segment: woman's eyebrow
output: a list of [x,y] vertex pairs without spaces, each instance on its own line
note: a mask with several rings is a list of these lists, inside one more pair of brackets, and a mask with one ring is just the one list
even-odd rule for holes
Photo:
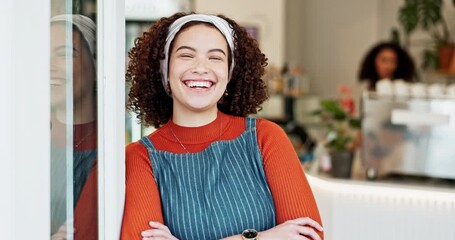
[[176,52],[180,50],[187,49],[192,51],[196,51],[196,49],[188,46],[181,46],[177,48],[176,51]]
[[226,56],[226,52],[225,54],[224,50],[217,48],[216,49],[212,49],[208,51],[211,52],[219,52]]
[[[196,52],[196,49],[192,47],[186,46],[181,46],[177,48],[176,51],[177,53],[180,50],[186,49]],[[226,56],[226,55],[225,51],[219,48],[214,48],[216,49],[210,49],[209,52],[219,52]]]

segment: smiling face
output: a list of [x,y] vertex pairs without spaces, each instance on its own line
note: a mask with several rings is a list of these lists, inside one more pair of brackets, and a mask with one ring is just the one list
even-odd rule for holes
[[222,96],[226,88],[228,81],[228,48],[227,43],[224,37],[215,27],[205,24],[196,24],[182,30],[175,39],[170,53],[169,74],[169,79],[173,100],[173,108],[174,114],[177,112],[217,112],[217,103]]
[[394,74],[398,63],[397,56],[394,50],[387,48],[382,50],[377,54],[377,55],[375,59],[375,65],[376,69],[379,79],[382,79],[387,78],[392,79],[394,78]]

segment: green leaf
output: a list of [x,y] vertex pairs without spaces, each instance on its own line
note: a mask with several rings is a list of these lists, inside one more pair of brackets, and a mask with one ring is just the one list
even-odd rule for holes
[[423,29],[427,30],[441,21],[442,17],[441,10],[441,4],[442,4],[441,0],[421,0],[417,6],[418,8],[418,12],[419,20],[421,21]]
[[416,28],[419,22],[418,11],[418,7],[416,2],[414,1],[407,1],[405,5],[399,9],[399,21],[404,29],[406,34],[408,34],[408,35],[413,32]]
[[342,112],[335,112],[333,116],[336,121],[342,121],[346,119],[347,118],[347,114],[346,113],[341,111]]
[[337,99],[325,99],[320,101],[320,110],[312,112],[318,113],[321,117],[321,121],[328,132],[327,139],[328,143],[326,145],[328,148],[336,150],[347,150],[349,143],[353,141],[353,136],[352,138],[353,131],[351,130],[360,128],[360,120],[357,118],[351,117],[342,106],[341,102]]
[[349,136],[343,135],[335,138],[327,144],[328,147],[339,151],[343,150],[347,150],[347,145],[353,138]]
[[326,100],[321,100],[321,102],[320,103],[323,110],[333,113],[337,113],[344,112],[344,111],[339,102],[339,101],[331,99],[324,99]]
[[349,126],[353,128],[359,129],[361,126],[361,121],[360,119],[356,119],[352,118],[350,119],[349,120]]
[[320,104],[323,109],[330,112],[335,112],[338,107],[337,106],[338,103],[331,99],[323,99],[325,100],[321,100]]
[[423,51],[422,56],[423,60],[422,63],[422,68],[425,69],[438,69],[439,67],[439,63],[438,54],[436,50],[433,50],[427,49]]

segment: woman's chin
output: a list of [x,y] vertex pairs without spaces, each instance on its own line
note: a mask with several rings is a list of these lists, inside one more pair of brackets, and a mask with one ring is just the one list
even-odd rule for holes
[[189,109],[193,110],[191,111],[201,112],[208,111],[213,109],[217,107],[216,101],[215,103],[204,102],[198,101],[200,102],[193,102],[188,104]]

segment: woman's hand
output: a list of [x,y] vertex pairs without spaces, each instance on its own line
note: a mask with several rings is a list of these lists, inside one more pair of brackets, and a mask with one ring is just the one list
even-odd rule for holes
[[268,230],[259,233],[259,240],[274,240],[278,239],[283,240],[298,240],[302,239],[303,240],[307,239],[312,240],[321,240],[320,236],[318,235],[316,231],[323,231],[322,226],[318,223],[310,218],[307,217],[303,218],[299,218],[292,220],[287,221]]
[[177,238],[173,236],[168,227],[158,222],[154,222],[153,221],[149,222],[150,227],[152,228],[141,232],[142,238],[144,240],[178,240]]

